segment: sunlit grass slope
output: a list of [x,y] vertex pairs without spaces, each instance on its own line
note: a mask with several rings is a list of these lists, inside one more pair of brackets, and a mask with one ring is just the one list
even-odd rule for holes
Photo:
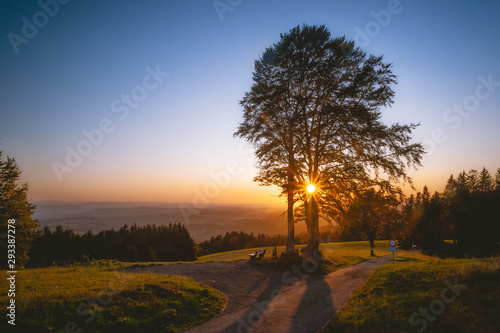
[[[318,267],[313,274],[325,275],[341,268],[348,267],[372,258],[370,255],[370,247],[368,241],[357,241],[355,242],[342,242],[324,243],[320,244],[320,250],[325,260],[319,263]],[[198,262],[219,261],[232,261],[236,260],[249,259],[248,254],[260,248],[254,248],[213,254],[198,258]],[[292,262],[284,265],[271,259],[272,253],[275,247],[266,247],[266,254],[263,260],[250,261],[254,264],[285,270],[298,263]],[[377,257],[391,254],[389,248],[388,241],[376,241],[375,246],[375,254]],[[285,246],[277,246],[278,255],[285,251]],[[407,253],[409,252],[398,250],[396,254]],[[297,248],[301,249],[305,245],[298,245]]]
[[[334,260],[343,257],[359,258],[359,262],[372,258],[370,255],[370,247],[368,241],[357,241],[355,242],[340,242],[324,243],[320,244],[320,248],[324,256],[328,259]],[[203,256],[198,258],[198,262],[219,261],[231,261],[236,260],[249,259],[248,254],[262,248],[253,248],[213,254]],[[390,254],[388,241],[375,241],[375,256],[382,256]],[[265,257],[270,257],[275,247],[266,247],[266,253]],[[285,252],[285,246],[277,246],[278,253]],[[408,252],[398,250],[395,254],[404,253]],[[301,249],[305,245],[299,245],[295,247]]]
[[498,332],[500,325],[500,258],[480,259],[448,259],[442,260],[417,254],[417,261],[399,257],[395,264],[388,264],[378,268],[370,277],[365,285],[356,292],[351,299],[320,332],[444,332]]
[[[124,273],[116,270],[131,265],[108,261],[99,261],[89,265],[77,265],[69,267],[56,267],[18,270],[16,282],[16,332],[76,332],[79,328],[83,332],[178,332],[203,322],[219,313],[224,306],[225,298],[218,291],[187,278],[154,274]],[[8,304],[6,292],[9,289],[5,278],[0,281],[0,304]],[[0,325],[0,331],[7,331],[7,320],[3,319]]]

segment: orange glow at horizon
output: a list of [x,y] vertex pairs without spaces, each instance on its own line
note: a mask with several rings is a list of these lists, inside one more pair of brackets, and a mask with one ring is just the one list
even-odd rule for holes
[[54,183],[49,179],[43,179],[29,180],[29,199],[34,201],[43,200],[93,202],[151,202],[184,203],[202,206],[213,204],[255,204],[284,205],[285,201],[279,198],[280,189],[273,187],[264,187],[254,183],[245,184],[237,181],[225,187],[214,188],[207,186],[208,183],[178,179],[158,179],[142,177],[133,179],[129,178],[125,181],[118,179],[106,179],[96,177],[92,181],[87,180],[68,180],[62,183]]

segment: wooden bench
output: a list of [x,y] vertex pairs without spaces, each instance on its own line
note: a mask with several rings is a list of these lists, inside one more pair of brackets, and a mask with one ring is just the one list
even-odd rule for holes
[[266,249],[264,248],[265,249],[261,249],[249,254],[250,258],[250,260],[253,260],[260,259],[265,255]]

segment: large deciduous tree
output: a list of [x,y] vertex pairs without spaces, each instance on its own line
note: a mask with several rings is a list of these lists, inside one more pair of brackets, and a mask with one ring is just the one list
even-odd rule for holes
[[[264,185],[278,185],[288,200],[288,251],[293,250],[294,204],[299,200],[306,211],[306,222],[309,234],[309,254],[317,253],[319,242],[318,221],[320,215],[338,219],[340,213],[345,213],[346,201],[352,200],[352,193],[359,189],[376,186],[385,191],[393,191],[392,181],[400,179],[410,180],[406,174],[406,167],[419,164],[424,151],[422,145],[410,143],[410,133],[417,125],[385,125],[380,120],[380,107],[392,105],[394,93],[391,86],[396,83],[390,64],[385,64],[382,57],[368,55],[344,37],[332,38],[326,26],[310,26],[304,25],[282,35],[279,41],[267,49],[255,63],[252,86],[240,103],[244,109],[244,118],[235,135],[246,139],[255,145],[259,171],[255,180]],[[310,195],[304,195],[307,184],[314,184],[319,190]]]
[[[22,267],[28,262],[28,253],[35,235],[36,228],[38,227],[38,220],[31,218],[34,213],[35,206],[29,202],[27,197],[28,191],[28,184],[17,185],[21,173],[14,158],[7,157],[5,163],[2,158],[2,153],[0,150],[0,225],[2,237],[0,240],[0,251],[3,257],[10,253],[14,253],[15,257],[16,267]],[[15,237],[15,252],[8,252],[8,242],[7,236],[8,232],[8,220],[15,220],[14,226],[15,234],[10,235]],[[7,265],[7,259],[2,260],[2,266]]]

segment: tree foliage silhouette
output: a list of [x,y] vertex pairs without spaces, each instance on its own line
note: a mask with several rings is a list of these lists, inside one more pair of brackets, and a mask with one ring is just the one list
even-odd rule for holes
[[366,190],[357,194],[346,213],[343,219],[339,220],[340,224],[347,232],[354,233],[358,233],[364,236],[370,242],[370,254],[374,257],[375,240],[385,234],[389,234],[391,238],[395,238],[403,228],[402,212],[398,209],[401,201],[401,195],[392,193],[384,194],[383,191],[377,191],[372,188]]
[[64,229],[59,225],[53,232],[46,226],[39,234],[31,249],[29,265],[34,266],[45,266],[83,261],[93,259],[115,259],[123,261],[191,261],[196,259],[196,250],[194,242],[185,226],[179,223],[170,224],[161,226],[149,225],[139,227],[135,224],[129,228],[126,224],[118,230],[106,230],[95,234],[90,231],[82,235],[76,233],[70,229]]
[[[452,254],[458,256],[468,255],[483,256],[497,253],[500,249],[500,213],[498,209],[500,202],[500,189],[495,187],[493,178],[485,167],[479,172],[473,170],[461,172],[456,178],[451,174],[442,193],[436,192],[431,198],[426,186],[422,195],[418,193],[416,198],[412,195],[406,201],[402,210],[408,222],[407,236],[401,243],[408,245],[412,242],[419,244],[422,248],[432,252],[442,252],[448,255]],[[453,250],[448,249],[444,240],[453,240]]]
[[7,161],[3,161],[2,157],[3,153],[0,150],[0,224],[1,232],[3,236],[0,240],[0,251],[2,254],[2,267],[8,263],[6,257],[8,252],[7,231],[8,220],[14,219],[15,233],[15,256],[16,267],[22,267],[28,262],[28,253],[35,236],[36,229],[39,225],[37,219],[32,218],[36,206],[32,204],[28,201],[28,183],[20,185],[18,183],[20,178],[21,172],[14,158],[7,157]]

